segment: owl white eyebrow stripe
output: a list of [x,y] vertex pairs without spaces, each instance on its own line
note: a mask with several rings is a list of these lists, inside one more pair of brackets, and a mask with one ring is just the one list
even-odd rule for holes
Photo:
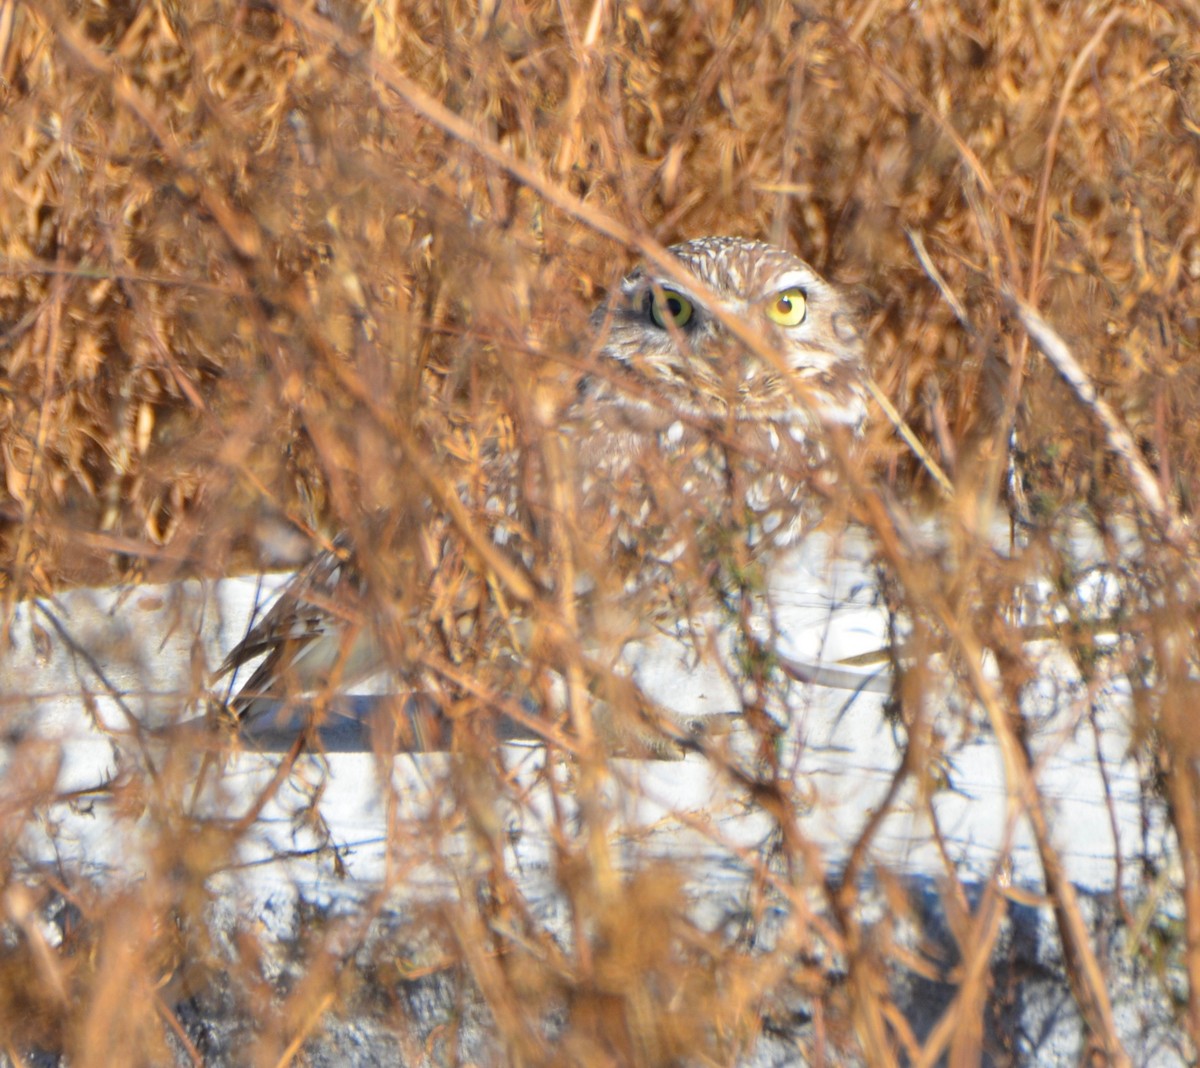
[[685,298],[696,307],[702,307],[703,303],[693,292],[670,279],[662,278],[649,279],[648,292],[675,293]]
[[792,269],[781,274],[774,280],[772,294],[792,288],[801,288],[808,295],[816,288],[817,279],[809,272],[796,269]]

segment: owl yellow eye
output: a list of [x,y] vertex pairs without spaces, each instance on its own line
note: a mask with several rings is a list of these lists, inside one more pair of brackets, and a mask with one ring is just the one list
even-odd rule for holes
[[661,296],[651,293],[649,305],[651,318],[658,327],[668,330],[668,322],[678,328],[685,326],[693,316],[693,304],[685,297],[676,291],[664,288],[661,292]]
[[794,327],[799,325],[805,320],[807,312],[807,302],[804,290],[799,287],[791,287],[771,297],[766,306],[766,313],[771,320],[784,327]]

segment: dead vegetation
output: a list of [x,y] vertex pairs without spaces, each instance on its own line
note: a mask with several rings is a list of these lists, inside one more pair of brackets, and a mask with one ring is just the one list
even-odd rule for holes
[[[0,0],[0,572],[6,605],[73,586],[218,575],[291,565],[380,507],[396,518],[395,557],[377,562],[396,614],[429,619],[429,675],[464,723],[524,685],[541,694],[548,664],[579,668],[578,619],[505,561],[530,551],[557,566],[579,533],[536,523],[514,531],[508,555],[490,552],[486,469],[500,455],[518,456],[520,486],[555,478],[548,431],[590,360],[588,314],[639,255],[699,234],[745,234],[785,245],[860,293],[869,312],[871,373],[911,434],[905,441],[878,409],[848,510],[879,533],[911,608],[963,659],[988,648],[1007,666],[997,687],[963,673],[1006,752],[1013,791],[1032,783],[1016,709],[1024,664],[1002,607],[1021,578],[985,554],[964,553],[951,575],[924,572],[882,528],[908,492],[968,531],[1004,507],[1047,532],[1066,514],[1139,523],[1149,546],[1131,601],[1150,604],[1132,644],[1147,804],[1166,806],[1178,837],[1184,922],[1165,944],[1131,943],[1127,950],[1188,981],[1178,1007],[1180,1032],[1200,1038],[1200,739],[1192,706],[1196,576],[1193,526],[1200,456],[1200,19],[1174,4],[638,3],[483,2],[170,4]],[[1007,1036],[988,1033],[988,961],[1006,905],[999,883],[970,905],[958,885],[945,891],[961,962],[928,967],[960,986],[941,1026],[915,1037],[895,1007],[891,928],[865,920],[854,878],[824,872],[789,834],[789,788],[776,773],[755,800],[780,821],[783,844],[756,876],[758,922],[774,899],[798,916],[766,951],[690,921],[682,873],[668,865],[617,874],[600,816],[560,846],[557,875],[571,908],[573,937],[558,944],[533,917],[505,865],[497,799],[513,790],[482,747],[440,834],[466,828],[481,857],[487,894],[432,915],[417,957],[372,931],[382,897],[351,920],[312,915],[294,962],[269,965],[251,937],[216,948],[205,930],[206,880],[230,864],[246,827],[199,830],[186,811],[183,763],[153,782],[124,781],[118,803],[155,814],[157,869],[119,892],[23,871],[15,844],[0,851],[6,929],[0,959],[0,1047],[15,1064],[30,1047],[68,1054],[73,1063],[150,1063],[207,1056],[182,1005],[236,1005],[256,1064],[296,1059],[329,1014],[370,1011],[413,1058],[458,1059],[453,1034],[437,1050],[404,1047],[410,1017],[393,992],[419,973],[481,991],[505,1059],[518,1063],[733,1063],[790,1012],[787,990],[812,1014],[798,1053],[815,1063],[976,1062],[983,1047],[999,1058]],[[1121,1063],[1101,956],[1049,851],[1046,884],[1095,1054]],[[1164,527],[1101,419],[1030,342],[1015,301],[1034,309],[1064,338],[1170,510]],[[555,735],[576,758],[584,808],[605,774],[577,709],[572,731]],[[0,839],[11,844],[51,799],[48,790],[5,808]],[[424,532],[429,500],[457,536],[444,559]],[[29,916],[55,901],[61,941],[50,946]],[[529,647],[507,633],[520,607],[537,634]],[[558,506],[545,489],[531,492],[530,512]],[[923,752],[911,747],[902,774],[922,775]],[[534,648],[533,664],[512,665],[513,648]],[[909,918],[893,887],[896,928]]]

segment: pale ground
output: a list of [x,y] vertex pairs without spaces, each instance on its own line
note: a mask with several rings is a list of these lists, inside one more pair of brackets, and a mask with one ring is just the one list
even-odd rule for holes
[[[130,730],[130,716],[152,729],[175,720],[198,654],[214,665],[243,633],[253,602],[273,584],[232,578],[218,583],[75,591],[50,602],[17,606],[3,682],[11,740],[21,738],[21,762],[6,767],[0,793],[26,790],[39,756],[60,761],[57,789],[83,791],[146,759]],[[323,758],[304,757],[242,845],[243,866],[215,879],[214,888],[236,915],[257,914],[272,937],[288,939],[300,900],[347,912],[391,876],[391,908],[450,894],[473,869],[472,850],[462,834],[430,834],[453,793],[454,759],[445,754],[397,755],[385,774],[362,729],[374,701],[348,700]],[[1025,710],[1038,760],[1037,779],[1066,869],[1100,922],[1120,870],[1131,894],[1146,893],[1137,859],[1148,857],[1170,872],[1170,850],[1162,812],[1145,803],[1136,765],[1127,756],[1130,711],[1127,684],[1102,675],[1085,685],[1067,654],[1050,641],[1034,650],[1039,671]],[[949,783],[927,803],[907,785],[873,841],[871,862],[903,875],[933,913],[947,863],[968,888],[984,886],[999,870],[1016,888],[1041,891],[1041,867],[1026,822],[1009,799],[1000,756],[981,711],[964,703],[947,678],[945,695]],[[679,762],[615,760],[610,784],[618,855],[631,868],[651,857],[671,856],[693,874],[699,922],[721,923],[748,885],[748,869],[738,854],[766,849],[772,832],[764,814],[748,808],[714,763],[696,753]],[[841,674],[828,678],[838,686],[795,684],[789,698],[789,732],[782,759],[793,772],[814,863],[835,872],[887,791],[900,757],[876,668],[862,668],[856,691]],[[883,645],[886,629],[862,539],[836,546],[814,537],[772,585],[780,653],[813,668]],[[93,803],[51,806],[55,819],[26,827],[24,846],[30,866],[51,861],[108,880],[139,878],[144,825],[99,795]],[[529,898],[554,913],[547,790],[537,783],[546,752],[539,746],[512,744],[504,759],[530,791],[522,801],[497,801],[505,819],[511,865]],[[648,693],[683,714],[729,711],[738,702],[735,690],[717,665],[692,665],[681,646],[630,650],[632,666]],[[1044,980],[1012,1025],[1028,1034],[1030,1063],[1069,1064],[1078,1056],[1078,1025],[1062,982]],[[273,739],[265,753],[247,744],[200,805],[234,819],[269,782],[287,739]],[[1172,1032],[1153,990],[1147,996],[1127,967],[1114,967],[1114,988],[1126,1032],[1161,1065],[1180,1055],[1162,1046]],[[1052,970],[1060,962],[1050,909],[1029,908],[1012,935],[1018,952]],[[293,819],[317,787],[323,789],[319,809],[349,877],[335,876],[319,836]],[[937,1006],[916,989],[913,1007],[915,1026]],[[1088,594],[1101,603],[1107,597],[1102,576]],[[756,1056],[756,1063],[773,1063],[768,1043]],[[930,827],[934,817],[940,829],[944,858]],[[148,754],[163,742],[143,739]]]

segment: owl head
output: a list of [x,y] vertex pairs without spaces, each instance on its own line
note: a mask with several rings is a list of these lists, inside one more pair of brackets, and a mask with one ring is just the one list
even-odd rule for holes
[[[732,237],[707,237],[672,246],[668,251],[679,263],[681,274],[670,276],[642,267],[625,277],[613,299],[592,317],[601,338],[600,356],[616,362],[621,381],[616,385],[625,405],[673,419],[683,416],[712,420],[747,420],[789,425],[794,434],[815,425],[859,427],[865,415],[863,343],[860,320],[847,296],[796,256],[769,244]],[[607,386],[588,383],[613,398],[611,378]]]

